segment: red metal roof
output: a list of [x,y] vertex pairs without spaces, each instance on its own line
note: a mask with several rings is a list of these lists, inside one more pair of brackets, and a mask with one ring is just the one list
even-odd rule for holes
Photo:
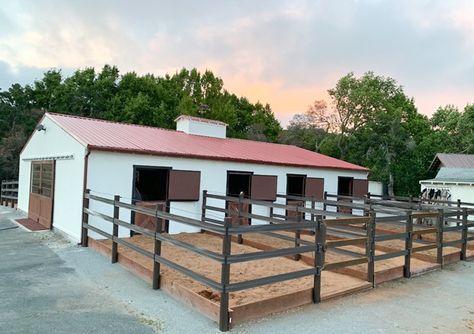
[[53,113],[46,113],[47,116],[82,144],[93,150],[124,152],[165,156],[172,156],[211,160],[221,160],[278,165],[319,168],[342,169],[362,171],[369,171],[366,168],[324,155],[290,145],[277,144],[238,139],[226,138],[226,139],[187,134],[179,131],[137,125],[127,124]]

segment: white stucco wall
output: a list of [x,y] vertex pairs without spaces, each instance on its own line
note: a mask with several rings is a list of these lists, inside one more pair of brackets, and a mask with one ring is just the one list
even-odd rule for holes
[[383,185],[381,182],[375,181],[369,181],[369,193],[371,194],[378,195],[382,195],[383,193]]
[[[101,195],[110,198],[114,195],[120,195],[124,201],[130,202],[132,197],[133,165],[164,167],[171,167],[175,169],[201,171],[201,190],[207,190],[211,193],[222,195],[226,194],[227,171],[247,171],[255,174],[278,175],[277,191],[281,194],[286,194],[286,182],[287,174],[305,174],[309,177],[325,177],[325,190],[330,193],[337,193],[337,184],[339,175],[357,178],[366,178],[368,173],[342,170],[316,169],[263,165],[244,163],[216,161],[210,161],[181,158],[162,157],[143,155],[93,151],[89,158],[88,188]],[[177,214],[196,219],[200,219],[202,198],[196,202],[171,202],[171,213]],[[170,221],[170,233],[189,232],[197,231],[197,229]],[[96,202],[91,204],[91,209],[98,210],[107,214],[111,215],[112,211],[111,205],[104,205]],[[110,231],[111,225],[92,218],[90,223]],[[253,207],[253,213],[269,216],[269,209],[262,207]],[[130,211],[121,209],[120,214],[123,220],[130,221]],[[208,204],[223,207],[223,201],[215,200],[210,200]],[[213,218],[224,218],[224,213],[212,212]],[[129,234],[128,230],[120,229],[120,235],[125,236]],[[260,223],[254,219],[253,224]]]
[[[474,203],[474,184],[465,184],[445,183],[437,182],[433,184],[431,182],[421,181],[420,184],[422,192],[425,188],[432,189],[449,190],[451,194],[451,198],[450,201],[456,202],[459,198],[463,202],[470,203]],[[471,215],[467,218],[470,220],[474,220],[474,215]],[[474,231],[474,228],[470,228],[469,231]]]
[[18,208],[26,212],[28,211],[31,171],[31,158],[37,159],[41,159],[61,156],[72,155],[73,159],[61,160],[56,160],[54,191],[53,228],[60,230],[76,241],[80,240],[82,209],[83,174],[84,164],[85,147],[58,126],[50,119],[46,116],[42,122],[47,130],[39,132],[35,131],[20,156],[19,181]]
[[433,184],[429,183],[421,183],[421,192],[426,188],[431,189],[438,189],[442,190],[445,189],[450,191],[451,195],[451,201],[457,201],[459,198],[463,202],[474,203],[474,185],[468,184],[464,184],[442,183],[444,184],[438,183]]
[[226,126],[219,124],[215,124],[208,122],[183,118],[177,120],[176,130],[191,134],[221,138],[226,138]]

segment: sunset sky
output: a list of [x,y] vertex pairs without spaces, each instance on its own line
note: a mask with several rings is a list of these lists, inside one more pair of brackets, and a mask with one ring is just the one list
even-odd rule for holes
[[0,89],[5,90],[13,83],[31,83],[49,68],[61,68],[67,74],[78,68],[101,67],[105,64],[116,64],[122,72],[131,71],[161,75],[184,68],[210,69],[224,80],[226,90],[248,97],[253,102],[259,101],[270,104],[277,117],[285,124],[293,114],[304,112],[314,99],[327,99],[326,91],[334,86],[338,78],[352,71],[359,75],[371,69],[377,74],[394,77],[409,96],[414,98],[419,111],[426,114],[432,114],[439,105],[454,104],[462,108],[468,103],[474,103],[474,1],[381,1],[254,1],[84,1],[3,1],[0,7]]

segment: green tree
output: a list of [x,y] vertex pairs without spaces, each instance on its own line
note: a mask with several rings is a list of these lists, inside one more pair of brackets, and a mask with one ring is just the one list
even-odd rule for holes
[[[368,167],[371,179],[387,183],[389,194],[415,194],[419,191],[418,180],[424,174],[430,152],[426,152],[427,146],[420,145],[431,132],[430,123],[426,117],[417,113],[413,100],[406,96],[402,88],[394,79],[376,75],[372,72],[367,72],[359,78],[350,73],[339,80],[334,88],[328,91],[331,99],[332,110],[328,109],[323,102],[317,101],[302,115],[296,115],[284,133],[285,139],[304,147],[313,149],[328,155]],[[318,128],[319,132],[313,130]],[[308,129],[310,136],[308,140]]]
[[316,100],[308,109],[304,114],[295,114],[290,121],[286,130],[282,131],[279,138],[279,142],[286,144],[292,144],[309,150],[318,151],[320,150],[320,145],[327,136],[330,129],[333,124],[332,120],[334,115],[328,109],[326,102],[322,100]]
[[18,155],[26,140],[45,111],[55,112],[165,128],[175,128],[175,118],[181,114],[185,114],[224,121],[229,124],[227,133],[231,137],[246,138],[258,140],[275,141],[281,132],[281,126],[274,116],[269,105],[258,103],[253,104],[243,97],[239,97],[226,91],[222,80],[210,71],[202,73],[195,69],[189,70],[183,69],[171,75],[157,76],[150,74],[142,75],[132,72],[121,75],[115,66],[106,65],[99,71],[93,68],[79,69],[70,76],[64,76],[60,70],[52,70],[45,72],[42,78],[29,85],[14,84],[6,91],[0,93],[0,139],[2,143],[0,150],[0,177],[16,177],[18,172]]

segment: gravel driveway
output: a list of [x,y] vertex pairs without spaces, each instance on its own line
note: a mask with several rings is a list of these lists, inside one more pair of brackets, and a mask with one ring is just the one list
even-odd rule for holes
[[[10,220],[21,216],[20,212],[0,206],[0,333],[201,333],[219,333],[216,324],[160,291],[153,291],[150,286],[117,264],[112,265],[109,260],[90,249],[78,247],[53,232],[27,232]],[[387,283],[371,291],[316,305],[312,305],[237,326],[230,332],[237,333],[313,333],[317,332],[342,333],[474,333],[474,262],[459,262],[442,270],[412,279],[405,279]]]

